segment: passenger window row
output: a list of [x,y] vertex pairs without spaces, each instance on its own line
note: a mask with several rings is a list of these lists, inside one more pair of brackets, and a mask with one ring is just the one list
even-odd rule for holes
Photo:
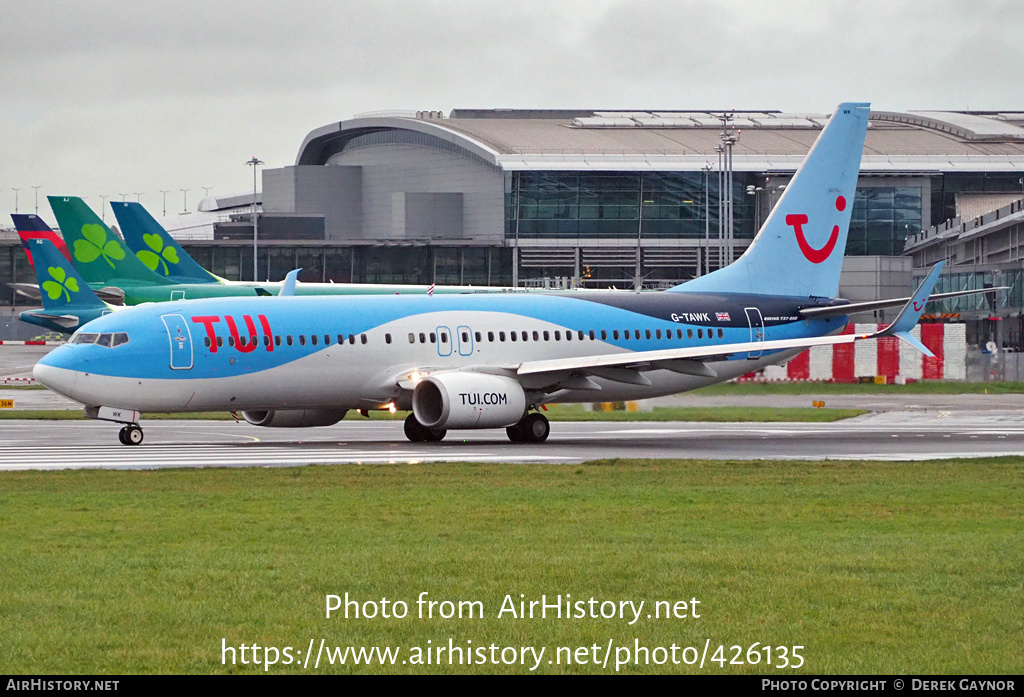
[[[596,340],[599,334],[601,340],[608,340],[609,330],[590,330],[586,333],[582,330],[546,331],[487,331],[486,338],[488,343],[500,342],[537,341],[571,341],[575,339],[581,341],[587,339]],[[676,329],[674,334],[672,329],[636,330],[611,330],[612,340],[636,340],[647,339],[668,340],[684,338],[684,330]],[[448,343],[448,336],[446,332],[421,332],[417,333],[409,332],[408,337],[409,344],[422,343]],[[482,343],[484,334],[477,330],[474,334],[476,343]],[[715,338],[716,330],[708,327],[706,334],[707,339]],[[705,329],[698,328],[695,335],[699,339],[705,339]],[[461,341],[465,344],[469,342],[469,333],[464,331],[461,335]],[[685,334],[688,339],[694,339],[694,329],[687,329]],[[723,328],[717,328],[717,338],[724,338]],[[390,344],[390,335],[386,336]]]
[[[603,342],[609,339],[609,330],[584,330],[525,331],[486,331],[486,342],[550,341],[597,340],[598,335]],[[684,338],[684,329],[670,330],[616,330],[610,330],[612,340],[632,340],[651,339],[680,340]],[[274,346],[293,346],[320,345],[322,335],[283,335],[274,335]],[[446,331],[408,333],[408,343],[448,344],[450,338]],[[72,338],[71,343],[103,343],[95,337],[123,337],[123,340],[109,339],[118,342],[101,344],[114,346],[127,342],[127,334],[119,333],[113,335],[79,334]],[[336,345],[368,344],[368,336],[364,333],[359,335],[351,334],[338,334]],[[237,344],[243,348],[260,343],[256,336],[241,336]],[[460,338],[463,344],[468,344],[470,339],[469,331],[461,331]],[[333,336],[325,333],[322,338],[323,346],[331,345]],[[716,329],[706,328],[706,339],[715,338]],[[476,343],[483,343],[484,333],[476,331],[474,336]],[[696,331],[696,338],[705,339],[705,330],[699,327]],[[225,341],[224,336],[216,336],[217,346],[223,348]],[[694,339],[693,328],[685,330],[686,339]],[[228,346],[234,347],[236,342],[232,335],[226,338]],[[270,336],[264,336],[262,342],[265,347],[270,347]],[[392,334],[386,333],[384,337],[387,344],[392,344]],[[724,338],[723,328],[717,328],[717,338]],[[211,347],[211,339],[207,336],[204,341],[207,347]]]
[[[317,346],[321,344],[321,335],[299,335],[295,338],[291,335],[275,335],[273,338],[275,347],[284,345],[291,346],[295,345],[304,346],[308,345]],[[368,338],[366,334],[356,335],[352,334],[346,335],[338,334],[336,345],[342,345],[346,343],[353,345],[357,343],[368,344]],[[259,345],[259,339],[254,336],[239,336],[238,346],[243,347]],[[326,346],[331,345],[333,337],[325,333],[322,337],[322,344]],[[224,347],[225,341],[223,336],[216,336],[217,347]],[[230,335],[227,339],[227,345],[233,348],[236,344],[234,337]],[[270,347],[270,336],[263,336],[262,343],[265,347]],[[206,347],[211,347],[211,340],[208,336],[203,340]],[[390,344],[392,340],[390,334],[385,334],[385,341]]]

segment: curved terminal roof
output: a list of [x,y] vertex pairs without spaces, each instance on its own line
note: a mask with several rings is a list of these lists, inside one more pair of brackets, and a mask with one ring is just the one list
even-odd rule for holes
[[[456,109],[446,117],[442,112],[378,112],[323,126],[307,134],[296,159],[296,165],[321,165],[346,150],[390,143],[409,143],[448,150],[499,170],[627,170],[695,171],[717,163],[723,122],[721,111],[470,110]],[[863,171],[890,174],[987,171],[1024,171],[1024,112],[999,112],[872,111],[862,167]],[[794,171],[829,117],[825,114],[761,111],[732,112],[731,126],[738,136],[733,153],[735,171]]]

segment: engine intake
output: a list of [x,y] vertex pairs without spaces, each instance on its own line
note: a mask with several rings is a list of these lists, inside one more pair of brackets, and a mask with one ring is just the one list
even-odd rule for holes
[[243,411],[242,416],[249,423],[256,426],[285,428],[316,427],[333,425],[343,419],[348,410],[261,410],[259,411]]
[[506,377],[476,373],[445,373],[425,378],[417,384],[413,392],[412,407],[417,420],[426,428],[451,429],[488,428],[505,427],[517,423],[527,410],[526,398],[523,388],[516,380]]

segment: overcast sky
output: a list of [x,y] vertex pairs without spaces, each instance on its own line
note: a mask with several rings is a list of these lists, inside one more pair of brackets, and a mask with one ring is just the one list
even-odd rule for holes
[[137,198],[159,217],[166,188],[168,213],[182,210],[184,187],[192,210],[208,186],[214,195],[252,190],[252,172],[244,163],[255,154],[270,167],[291,165],[307,132],[363,112],[396,109],[449,111],[456,108],[744,109],[828,112],[841,100],[865,100],[878,109],[1024,110],[1024,3],[1017,0],[515,0],[351,0],[272,2],[261,0],[88,1],[0,0],[4,31],[0,43],[0,208],[13,213],[17,186],[21,213],[34,210],[34,186],[39,185],[40,213],[52,222],[44,195],[81,195],[98,210],[101,196]]

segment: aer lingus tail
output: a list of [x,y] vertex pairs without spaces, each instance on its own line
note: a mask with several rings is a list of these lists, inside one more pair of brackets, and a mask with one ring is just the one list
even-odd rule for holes
[[48,200],[58,222],[59,228],[72,253],[73,262],[87,283],[123,287],[173,285],[173,281],[155,273],[139,260],[115,233],[78,197],[49,196]]
[[64,333],[71,333],[83,324],[110,312],[113,308],[102,301],[97,297],[70,263],[57,249],[50,240],[43,238],[27,239],[24,244],[33,251],[34,267],[39,284],[43,309],[23,311],[19,317],[26,322]]
[[196,263],[177,242],[139,202],[111,202],[111,206],[117,219],[125,242],[143,264],[156,273],[173,281],[183,283],[217,283],[223,281]]

